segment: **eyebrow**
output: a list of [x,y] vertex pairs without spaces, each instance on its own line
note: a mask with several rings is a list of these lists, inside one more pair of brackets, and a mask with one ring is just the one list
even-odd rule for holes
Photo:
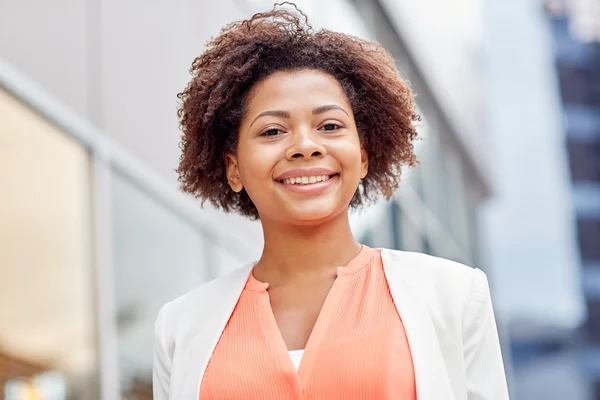
[[316,115],[324,113],[328,111],[335,110],[340,110],[349,116],[347,112],[341,106],[335,105],[331,104],[333,105],[326,105],[320,106],[314,109],[312,112],[313,115]]
[[274,116],[284,118],[291,118],[291,116],[289,112],[284,110],[269,110],[261,113],[253,120],[249,127],[251,127],[257,119],[258,119],[265,116]]
[[[262,117],[267,116],[274,116],[288,119],[292,117],[291,116],[290,112],[283,110],[269,110],[261,113],[256,117],[254,119],[250,125],[250,128],[256,120]],[[344,110],[341,106],[330,104],[332,105],[326,105],[320,106],[312,110],[312,114],[315,115],[321,114],[333,110],[340,110],[349,116],[346,110]]]

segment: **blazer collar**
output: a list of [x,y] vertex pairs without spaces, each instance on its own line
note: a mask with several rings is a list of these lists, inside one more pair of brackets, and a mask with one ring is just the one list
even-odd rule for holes
[[254,263],[251,263],[211,282],[206,285],[207,290],[202,297],[203,302],[199,304],[195,319],[190,329],[195,335],[187,348],[183,350],[185,361],[180,364],[186,369],[181,372],[181,383],[173,382],[178,385],[173,389],[175,399],[185,399],[192,398],[199,399],[201,382],[211,356],[226,325],[237,303],[253,267]]
[[452,388],[443,358],[438,339],[427,305],[413,284],[413,277],[409,271],[418,269],[418,265],[413,265],[409,268],[405,268],[408,263],[412,264],[419,261],[411,258],[408,253],[383,249],[381,252],[384,269],[390,290],[396,307],[404,325],[411,352],[415,374],[417,396],[417,400],[455,400]]

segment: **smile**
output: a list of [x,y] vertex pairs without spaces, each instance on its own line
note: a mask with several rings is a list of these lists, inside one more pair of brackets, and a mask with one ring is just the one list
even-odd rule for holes
[[294,177],[282,180],[281,182],[285,184],[299,185],[303,185],[314,184],[314,183],[326,181],[333,176],[327,175],[317,175],[315,176],[310,176]]
[[281,188],[289,192],[294,193],[297,195],[308,196],[317,195],[326,191],[339,179],[339,174],[334,174],[332,175],[316,175],[288,178],[277,181]]
[[304,196],[309,195],[316,195],[325,191],[335,183],[339,181],[340,174],[334,170],[328,168],[318,167],[305,168],[295,168],[277,176],[275,180],[285,191]]

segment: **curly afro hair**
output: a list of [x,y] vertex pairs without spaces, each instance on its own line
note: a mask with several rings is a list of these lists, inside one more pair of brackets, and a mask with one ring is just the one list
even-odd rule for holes
[[353,111],[361,143],[368,155],[369,170],[349,205],[353,208],[373,201],[380,195],[390,198],[398,187],[402,165],[413,166],[417,163],[412,142],[417,136],[415,124],[420,118],[416,113],[413,93],[406,82],[400,78],[393,58],[381,45],[344,34],[325,30],[313,31],[304,13],[276,7],[272,11],[256,14],[250,19],[226,25],[217,37],[210,41],[205,52],[195,59],[190,69],[192,78],[184,91],[177,95],[181,102],[178,113],[182,133],[180,163],[177,170],[182,190],[229,212],[235,211],[252,219],[259,219],[257,210],[245,190],[237,193],[230,188],[227,180],[225,155],[236,153],[238,133],[245,110],[245,101],[250,89],[260,81],[276,71],[306,69],[320,70],[334,76],[345,91]]

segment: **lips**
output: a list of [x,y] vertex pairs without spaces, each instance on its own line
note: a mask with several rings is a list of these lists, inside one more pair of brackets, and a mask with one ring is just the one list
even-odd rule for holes
[[339,174],[328,170],[326,171],[297,171],[289,171],[277,178],[284,178],[275,180],[285,191],[293,193],[297,195],[316,195],[325,191],[339,180]]
[[[314,178],[315,182],[321,177],[320,179],[323,180],[322,177],[331,177],[338,174],[334,171],[327,168],[315,167],[310,168],[297,168],[289,170],[277,176],[274,180],[284,183],[285,180],[290,180],[286,183],[291,183],[292,178],[294,179],[294,183],[303,183],[306,181],[306,183],[310,183],[311,178]],[[309,179],[307,181],[303,178]]]

